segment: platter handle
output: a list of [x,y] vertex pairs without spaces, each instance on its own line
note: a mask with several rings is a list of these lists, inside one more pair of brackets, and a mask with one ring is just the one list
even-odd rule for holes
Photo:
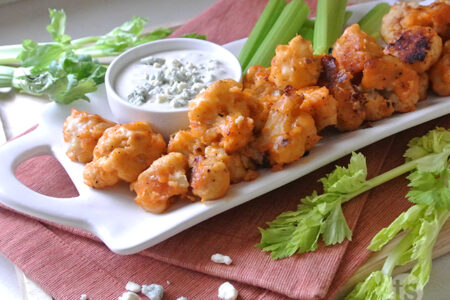
[[9,142],[0,147],[0,198],[3,203],[14,209],[36,217],[42,218],[67,225],[88,229],[89,225],[76,216],[72,214],[73,208],[80,204],[80,197],[66,198],[57,198],[41,194],[28,188],[14,176],[14,172],[19,164],[35,156],[47,154],[52,154],[51,146],[48,141],[48,132],[40,127],[23,136]]

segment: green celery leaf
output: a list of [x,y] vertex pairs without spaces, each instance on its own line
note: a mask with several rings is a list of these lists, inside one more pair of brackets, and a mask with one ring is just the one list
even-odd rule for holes
[[[425,157],[423,157],[417,161],[416,171],[421,172],[435,173],[436,174],[446,170],[449,168],[449,164],[448,160],[450,153],[450,147],[449,147],[448,148],[444,148],[443,152],[437,153],[432,155],[428,155]],[[450,146],[450,142],[449,141],[449,145]]]
[[98,61],[87,55],[75,55],[72,51],[68,51],[65,56],[58,61],[54,61],[50,64],[49,68],[53,75],[65,73],[66,74],[73,74],[77,80],[88,79],[92,79],[96,84],[100,84],[104,82],[104,76],[106,72],[106,66],[100,64]]
[[322,227],[322,234],[323,234],[322,238],[326,245],[333,245],[341,242],[345,239],[351,240],[352,232],[349,228],[342,210],[341,201],[335,201],[334,207],[329,215],[325,220]]
[[352,153],[349,164],[347,168],[337,166],[336,169],[325,177],[319,180],[323,184],[325,193],[326,192],[349,193],[357,190],[364,186],[366,180],[367,174],[367,170],[366,161],[364,155],[360,153]]
[[46,28],[49,33],[51,34],[53,41],[60,43],[66,44],[70,43],[71,39],[71,37],[70,36],[65,34],[66,15],[63,10],[49,9],[50,18],[51,22]]
[[344,300],[389,300],[398,299],[398,295],[394,291],[392,285],[392,280],[391,276],[384,274],[380,271],[375,271],[370,274],[365,280],[364,282],[359,283],[349,295]]
[[32,67],[36,69],[40,69],[45,68],[54,60],[58,59],[67,49],[62,45],[57,43],[53,44],[44,44],[40,45],[32,40],[24,40],[22,44],[22,50],[18,57],[22,62],[22,67]]
[[277,259],[284,258],[292,255],[297,252],[300,253],[317,250],[317,245],[321,230],[323,216],[317,208],[305,205],[300,205],[298,211],[289,211],[281,214],[273,221],[268,223],[269,227],[265,229],[260,228],[261,240],[256,246],[264,251],[271,251],[271,259]]
[[191,33],[189,34],[184,34],[179,37],[184,38],[190,38],[206,40],[206,35],[199,34],[195,33]]
[[166,37],[173,31],[169,29],[158,29],[150,33],[141,36],[142,31],[147,22],[146,19],[139,17],[133,17],[131,20],[126,22],[100,38],[93,46],[90,46],[80,50],[84,53],[93,53],[97,52],[101,53],[101,56],[112,56],[117,55],[129,48],[144,43]]
[[416,223],[423,215],[426,210],[426,206],[420,205],[414,205],[404,212],[397,217],[388,227],[384,228],[374,236],[368,249],[372,251],[378,251],[385,245],[390,241],[401,231],[406,230],[413,227]]
[[446,169],[439,174],[417,171],[413,172],[407,177],[410,181],[408,185],[412,189],[408,192],[407,197],[410,201],[418,204],[431,205],[435,206],[438,208],[444,208],[450,211],[450,169]]
[[433,129],[423,136],[414,138],[408,143],[408,148],[405,153],[404,156],[408,161],[417,159],[432,153],[440,153],[444,151],[444,149],[450,149],[450,129],[440,128]]
[[139,38],[136,44],[137,45],[153,41],[157,40],[162,39],[170,35],[173,31],[172,29],[166,28],[159,28],[161,29],[157,29],[151,32],[146,34],[142,34]]

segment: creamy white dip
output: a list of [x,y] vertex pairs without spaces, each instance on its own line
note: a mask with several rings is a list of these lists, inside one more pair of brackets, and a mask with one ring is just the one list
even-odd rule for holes
[[227,66],[225,61],[209,52],[198,50],[178,50],[158,53],[134,62],[123,69],[116,82],[116,90],[120,96],[135,105],[140,106],[158,107],[160,109],[167,109],[187,107],[189,101],[195,98],[196,95],[204,91],[209,84],[218,80],[229,78],[233,77],[232,69]]

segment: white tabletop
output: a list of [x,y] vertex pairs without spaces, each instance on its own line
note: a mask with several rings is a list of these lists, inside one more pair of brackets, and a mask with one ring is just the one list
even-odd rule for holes
[[[21,43],[22,39],[31,38],[37,41],[49,41],[49,34],[44,30],[48,22],[48,8],[63,8],[67,15],[67,33],[76,39],[83,36],[104,34],[114,27],[136,15],[147,18],[149,26],[167,25],[184,22],[193,17],[212,4],[215,0],[166,0],[162,1],[152,0],[135,0],[131,1],[109,0],[79,0],[75,1],[63,0],[30,0],[10,1],[0,0],[0,45]],[[38,116],[35,112],[47,102],[31,97],[17,101],[13,96],[0,93],[0,114],[7,138],[10,138],[24,131],[37,123]],[[450,276],[450,253],[441,258],[434,260],[431,278],[426,288],[423,299],[430,300],[450,300],[450,286],[447,281]],[[24,294],[23,279],[19,273],[19,281],[14,266],[5,257],[0,254],[0,298],[9,300],[26,299],[40,300],[49,298],[29,297],[29,292]]]

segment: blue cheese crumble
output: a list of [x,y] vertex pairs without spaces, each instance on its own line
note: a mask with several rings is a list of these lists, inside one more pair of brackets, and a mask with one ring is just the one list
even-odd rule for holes
[[187,107],[189,101],[193,99],[207,88],[208,85],[215,81],[231,77],[231,70],[218,58],[211,57],[208,53],[194,50],[191,51],[185,50],[183,51],[171,51],[165,52],[144,58],[137,62],[135,67],[136,73],[126,75],[137,78],[137,73],[140,73],[141,80],[134,79],[132,90],[128,92],[127,99],[130,103],[140,106],[147,103],[154,104],[162,104],[172,108],[176,108]]
[[151,300],[162,300],[163,296],[164,290],[162,286],[157,284],[152,284],[148,285],[142,285],[141,291],[145,296]]

